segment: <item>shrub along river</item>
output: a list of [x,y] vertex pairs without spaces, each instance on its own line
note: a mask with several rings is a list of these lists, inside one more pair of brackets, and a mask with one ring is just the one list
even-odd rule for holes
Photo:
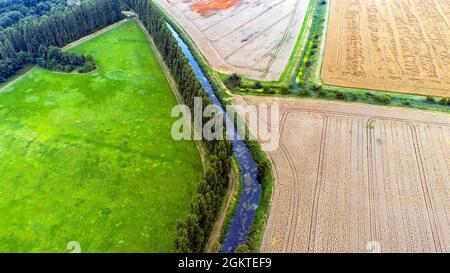
[[172,27],[168,25],[171,32],[176,39],[184,54],[188,60],[202,86],[209,96],[212,101],[223,113],[226,120],[226,125],[232,133],[233,145],[233,149],[242,174],[242,190],[239,203],[221,246],[220,252],[224,253],[233,253],[239,245],[245,243],[256,213],[256,210],[260,202],[261,185],[257,182],[257,165],[242,139],[237,134],[234,124],[222,106],[215,93],[210,83],[206,77],[186,44]]

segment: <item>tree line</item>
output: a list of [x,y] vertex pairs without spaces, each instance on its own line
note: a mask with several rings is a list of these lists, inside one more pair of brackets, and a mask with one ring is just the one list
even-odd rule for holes
[[[179,252],[188,253],[195,253],[202,252],[209,238],[213,224],[215,220],[222,202],[229,180],[229,176],[231,168],[232,144],[228,141],[206,141],[205,139],[204,143],[207,150],[207,162],[203,178],[198,188],[197,194],[191,206],[190,212],[185,219],[178,222],[177,227],[177,234],[175,242],[175,246]],[[163,16],[156,4],[151,1],[145,0],[124,0],[127,7],[135,11],[153,39],[157,47],[177,84],[182,97],[186,105],[193,109],[194,101],[194,97],[202,97],[204,102],[212,103],[208,95],[202,87],[181,49],[172,35]]]
[[29,20],[24,20],[0,32],[0,82],[4,81],[8,78],[27,65],[36,63],[39,56],[39,48],[52,46],[61,47],[103,28],[123,18],[120,5],[119,0],[100,0],[90,1],[83,1],[80,6],[75,6],[63,12],[58,13]]

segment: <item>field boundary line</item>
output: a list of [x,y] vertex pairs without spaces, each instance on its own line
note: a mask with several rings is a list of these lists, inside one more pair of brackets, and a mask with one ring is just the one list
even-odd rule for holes
[[71,49],[92,39],[115,28],[125,23],[130,21],[131,20],[127,18],[125,19],[124,19],[97,31],[89,35],[83,37],[61,48],[64,51]]
[[[311,113],[323,113],[335,115],[346,116],[350,117],[373,118],[383,120],[391,120],[409,122],[431,125],[450,127],[450,123],[438,122],[431,122],[419,120],[390,117],[386,117],[377,115],[369,115],[353,113],[344,112],[340,111],[324,110],[311,109],[298,107],[282,107],[281,105],[280,110],[286,109],[290,109],[294,111],[297,111]],[[427,111],[425,112],[433,113],[435,112],[432,112]]]

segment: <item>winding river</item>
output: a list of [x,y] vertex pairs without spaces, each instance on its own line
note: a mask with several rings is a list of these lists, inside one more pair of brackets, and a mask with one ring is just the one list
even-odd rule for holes
[[209,96],[212,101],[224,114],[227,126],[232,132],[234,153],[240,168],[242,175],[242,189],[239,203],[232,220],[228,228],[220,250],[223,253],[233,253],[239,245],[245,243],[256,213],[256,210],[260,202],[261,185],[257,182],[257,165],[245,144],[236,132],[234,124],[222,106],[213,89],[209,81],[205,76],[186,43],[182,40],[176,31],[168,24],[169,28],[188,60],[190,65],[193,69],[202,86]]

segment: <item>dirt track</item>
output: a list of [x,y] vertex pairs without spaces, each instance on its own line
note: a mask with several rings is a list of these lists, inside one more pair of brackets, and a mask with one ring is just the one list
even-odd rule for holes
[[279,79],[290,58],[302,26],[309,2],[308,0],[275,0],[271,1],[259,0],[235,0],[231,1],[213,0],[158,0],[157,2],[182,26],[194,41],[209,62],[216,70],[224,72],[235,72],[251,78],[270,81]]
[[67,45],[62,48],[62,50],[68,50],[77,46],[100,35],[123,24],[129,21],[127,20],[129,19],[124,19],[120,21],[119,21],[93,33],[82,38]]
[[369,242],[381,247],[381,252],[450,252],[450,115],[427,112],[352,104],[254,97],[248,97],[244,103],[241,98],[235,98],[235,103],[281,105],[281,143],[279,149],[269,154],[273,164],[276,183],[262,248],[262,252],[367,252]]
[[450,96],[450,1],[420,0],[381,0],[377,1],[355,0],[332,0],[331,6],[324,59],[322,70],[322,80],[327,84],[341,86],[393,91],[426,95],[445,96]]

